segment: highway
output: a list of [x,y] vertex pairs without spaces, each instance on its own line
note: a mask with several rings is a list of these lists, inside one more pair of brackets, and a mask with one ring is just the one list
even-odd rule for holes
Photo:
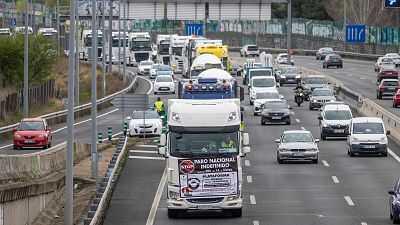
[[[274,125],[260,126],[260,117],[254,117],[246,94],[246,99],[243,103],[245,107],[245,130],[249,132],[252,151],[245,159],[244,174],[244,206],[243,217],[225,219],[224,214],[214,213],[196,213],[177,219],[171,219],[167,218],[165,179],[165,160],[157,155],[155,145],[152,141],[129,150],[129,158],[114,191],[104,224],[109,225],[114,224],[125,225],[130,224],[163,225],[196,224],[247,225],[294,225],[326,224],[335,225],[373,224],[378,225],[390,224],[388,213],[388,197],[387,190],[391,188],[398,177],[400,162],[391,157],[361,157],[351,158],[347,155],[344,139],[322,141],[319,145],[320,152],[318,164],[302,163],[296,163],[279,165],[276,160],[276,147],[274,140],[278,138],[283,131],[293,129],[303,129],[310,130],[315,138],[319,138],[319,130],[317,117],[318,111],[309,111],[307,103],[293,109],[292,125]],[[284,95],[290,104],[294,107],[292,85],[279,88],[280,93]],[[399,146],[395,143],[390,143],[390,148],[399,155]],[[162,96],[163,100],[176,96]]]
[[[107,130],[108,126],[111,126],[113,130],[113,134],[117,134],[121,132],[123,128],[122,117],[122,113],[124,118],[132,113],[131,111],[122,111],[114,107],[110,107],[105,110],[98,112],[98,131],[102,131],[103,135],[103,139],[107,138]],[[91,137],[91,119],[90,115],[83,117],[75,120],[74,133],[76,141],[80,141],[90,143]],[[57,125],[51,126],[53,134],[52,146],[62,143],[66,141],[67,130],[66,123],[62,123]],[[0,144],[0,154],[12,155],[17,154],[27,154],[44,150],[40,149],[35,149],[13,150],[12,141],[8,141]],[[138,86],[134,93],[140,94],[144,94],[148,91],[151,86],[148,80],[139,77],[137,81],[138,81]],[[133,71],[133,68],[129,68],[127,69]]]

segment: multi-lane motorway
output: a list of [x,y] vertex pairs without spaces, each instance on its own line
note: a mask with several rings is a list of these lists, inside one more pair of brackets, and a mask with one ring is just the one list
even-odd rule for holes
[[[310,130],[316,138],[319,138],[319,129],[317,117],[318,111],[309,111],[307,104],[293,108],[292,125],[275,125],[261,126],[259,117],[254,117],[246,94],[246,99],[243,103],[245,110],[246,131],[250,134],[252,152],[245,157],[244,174],[244,205],[243,218],[227,218],[220,214],[208,213],[192,214],[186,217],[178,219],[168,219],[166,205],[165,174],[165,162],[157,153],[155,143],[149,142],[129,150],[129,158],[114,191],[104,224],[110,225],[143,224],[150,225],[207,224],[286,225],[300,225],[323,224],[336,225],[373,224],[377,225],[390,224],[388,208],[388,197],[387,190],[393,186],[395,181],[399,176],[400,161],[392,157],[360,157],[350,158],[347,154],[344,138],[319,142],[320,156],[319,164],[303,163],[296,163],[279,165],[276,161],[276,147],[274,140],[278,138],[283,131],[293,129],[303,129]],[[364,62],[353,62],[359,65],[358,72],[354,73],[346,59],[343,71],[353,76],[332,73],[336,78],[343,77],[342,81],[351,87],[363,89],[359,82],[368,78],[369,86],[374,87],[372,71],[362,79],[357,80],[356,76],[361,76],[360,68]],[[321,62],[312,61],[307,57],[296,57],[296,65],[312,68],[317,68]],[[280,93],[284,95],[290,105],[294,106],[292,85],[279,88]],[[395,143],[390,143],[389,147],[399,156],[399,146]],[[163,100],[177,97],[170,95],[163,95]],[[365,68],[373,68],[369,64],[365,63]],[[368,91],[360,93],[367,97]],[[367,87],[367,80],[362,84]]]

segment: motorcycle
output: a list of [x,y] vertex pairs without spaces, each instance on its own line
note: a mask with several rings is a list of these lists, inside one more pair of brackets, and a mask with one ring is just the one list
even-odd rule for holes
[[304,101],[305,96],[304,92],[300,91],[296,91],[295,94],[295,101],[297,104],[299,108]]

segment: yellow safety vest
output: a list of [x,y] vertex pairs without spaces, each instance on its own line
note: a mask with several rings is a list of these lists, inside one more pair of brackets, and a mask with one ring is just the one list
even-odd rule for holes
[[233,148],[234,146],[234,142],[231,140],[228,144],[224,142],[221,142],[221,147],[224,148]]
[[155,107],[157,111],[157,112],[161,112],[163,109],[163,102],[161,101],[156,101],[155,103]]

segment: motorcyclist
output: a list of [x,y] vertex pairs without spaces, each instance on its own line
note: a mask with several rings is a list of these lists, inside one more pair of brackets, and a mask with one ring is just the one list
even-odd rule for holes
[[297,83],[296,87],[292,90],[296,90],[297,92],[301,92],[305,90],[305,89],[302,85],[301,83]]

